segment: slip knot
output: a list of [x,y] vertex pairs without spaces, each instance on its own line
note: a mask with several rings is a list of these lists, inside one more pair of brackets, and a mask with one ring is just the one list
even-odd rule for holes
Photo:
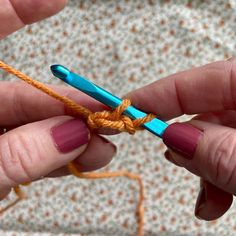
[[127,107],[131,105],[131,101],[128,99],[124,99],[121,104],[120,106],[119,106],[115,109],[111,111],[105,111],[92,113],[88,115],[87,122],[90,128],[93,129],[104,128],[108,128],[116,130],[123,132],[128,132],[129,134],[133,134],[138,130],[142,129],[142,125],[147,122],[151,120],[156,117],[152,114],[149,114],[145,117],[133,120],[127,116],[122,114],[127,108]]

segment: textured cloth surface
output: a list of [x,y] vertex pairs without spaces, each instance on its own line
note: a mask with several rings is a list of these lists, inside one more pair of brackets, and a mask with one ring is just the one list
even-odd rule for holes
[[[0,55],[1,59],[34,78],[46,83],[63,84],[58,80],[52,77],[49,68],[51,64],[58,63],[62,64],[85,76],[115,94],[121,96],[132,90],[161,78],[169,74],[195,66],[218,60],[225,59],[234,55],[236,46],[236,1],[225,0],[206,1],[196,0],[192,1],[125,0],[116,1],[108,0],[75,0],[69,2],[68,6],[59,14],[45,21],[27,27],[8,37],[0,42]],[[98,236],[114,235],[119,236],[134,236],[137,228],[135,213],[138,196],[138,187],[136,183],[124,178],[104,180],[82,180],[70,177],[55,179],[47,179],[39,181],[24,189],[28,192],[29,199],[23,201],[2,216],[0,222],[0,235],[13,236],[85,235]],[[145,236],[192,235],[236,235],[236,225],[235,221],[236,209],[234,205],[227,214],[219,220],[209,223],[197,220],[194,216],[194,205],[199,187],[198,179],[183,169],[175,167],[163,158],[164,146],[159,139],[144,131],[132,136],[122,134],[111,138],[119,147],[117,155],[113,161],[106,169],[112,171],[125,169],[142,175],[145,183],[146,199]],[[1,72],[1,80],[16,80],[13,77]],[[4,201],[1,205],[8,203]]]

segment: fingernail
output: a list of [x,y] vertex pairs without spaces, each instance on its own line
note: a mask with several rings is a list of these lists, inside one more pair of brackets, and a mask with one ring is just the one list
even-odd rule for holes
[[202,220],[203,218],[201,216],[202,209],[203,211],[206,203],[206,190],[204,186],[202,186],[199,193],[196,204],[195,211],[195,215],[198,219]]
[[67,153],[72,151],[88,143],[89,139],[89,133],[88,129],[83,121],[79,119],[74,119],[67,121],[64,123],[56,126],[51,129],[51,134],[53,138],[55,144],[60,153]]
[[198,129],[192,126],[192,125],[180,123],[174,123],[170,125],[169,125],[165,131],[163,135],[163,141],[168,147],[181,154],[188,159],[192,159],[194,155],[199,141],[203,133]]
[[167,150],[164,154],[165,158],[172,163],[176,165],[178,165],[174,159],[173,158],[170,152]]

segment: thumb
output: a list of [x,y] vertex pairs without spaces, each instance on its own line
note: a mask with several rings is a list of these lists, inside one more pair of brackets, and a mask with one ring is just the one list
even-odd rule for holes
[[236,194],[236,132],[234,129],[214,124],[196,120],[194,120],[189,123],[174,123],[167,128],[163,136],[164,143],[170,148],[169,155],[169,159],[172,159],[175,164],[184,167],[190,171],[229,193]]
[[45,0],[0,0],[0,39],[17,30],[23,27],[24,25],[33,23],[34,22],[39,21],[45,18],[55,14],[63,8],[68,0],[55,0],[51,1]]
[[85,149],[89,140],[89,132],[83,121],[66,116],[58,116],[60,117],[55,117],[45,120],[25,125],[6,133],[0,137],[0,190],[35,180],[65,165],[69,162],[78,157]]

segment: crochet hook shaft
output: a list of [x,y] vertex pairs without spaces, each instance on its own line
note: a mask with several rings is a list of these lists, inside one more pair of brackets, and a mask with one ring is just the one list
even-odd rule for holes
[[[65,67],[61,65],[52,65],[51,70],[54,76],[62,80],[72,86],[92,97],[104,104],[114,109],[115,108],[119,106],[122,102],[123,101],[119,98],[106,91],[102,88],[98,86],[79,75],[72,72],[68,69]],[[164,132],[168,125],[168,124],[156,118],[154,118],[154,119],[144,124],[143,127],[152,133],[162,138],[162,136]],[[144,112],[130,105],[123,113],[132,119],[142,118],[148,115]]]

